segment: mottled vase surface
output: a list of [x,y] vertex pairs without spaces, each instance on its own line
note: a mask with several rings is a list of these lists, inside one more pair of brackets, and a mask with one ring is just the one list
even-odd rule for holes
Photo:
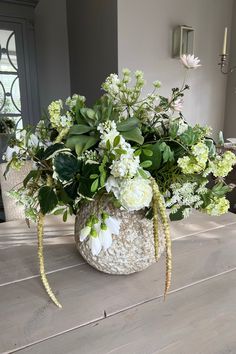
[[[153,225],[151,221],[146,218],[144,210],[129,212],[115,208],[110,204],[103,205],[103,210],[104,210],[121,221],[119,236],[112,235],[113,241],[112,246],[106,251],[102,250],[98,256],[93,256],[89,247],[87,240],[81,243],[79,237],[81,229],[85,226],[86,219],[92,214],[97,214],[100,206],[96,200],[83,206],[80,210],[76,218],[75,225],[75,239],[77,248],[85,260],[93,267],[103,272],[111,274],[129,274],[141,271],[156,262],[154,248]],[[160,231],[159,240],[159,251],[158,258],[163,252],[165,247],[163,233]]]

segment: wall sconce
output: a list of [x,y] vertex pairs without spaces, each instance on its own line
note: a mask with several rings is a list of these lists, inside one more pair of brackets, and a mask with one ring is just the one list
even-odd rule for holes
[[178,58],[180,57],[184,54],[193,54],[194,52],[194,41],[195,31],[192,27],[183,25],[176,27],[173,32],[173,50],[172,48],[174,58]]
[[220,66],[221,73],[225,74],[226,75],[233,72],[235,69],[236,71],[236,66],[232,67],[230,67],[229,60],[228,61],[227,46],[228,29],[227,27],[225,28],[223,44],[222,54],[220,54],[220,61],[218,65]]

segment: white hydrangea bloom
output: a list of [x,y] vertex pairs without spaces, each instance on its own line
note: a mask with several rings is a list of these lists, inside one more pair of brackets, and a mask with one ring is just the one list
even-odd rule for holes
[[114,177],[119,178],[130,178],[134,177],[137,173],[139,168],[140,161],[139,156],[134,156],[134,151],[135,150],[131,149],[132,150],[125,154],[123,154],[116,160],[114,160],[110,168],[111,168],[111,173]]

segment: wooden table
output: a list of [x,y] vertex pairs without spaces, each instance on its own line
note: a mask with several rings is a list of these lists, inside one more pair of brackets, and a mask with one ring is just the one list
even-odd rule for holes
[[236,353],[236,215],[230,213],[218,218],[209,217],[199,213],[182,222],[172,223],[173,251],[173,281],[171,291],[165,303],[162,298],[164,283],[164,259],[143,272],[128,276],[111,276],[98,272],[85,263],[75,249],[73,238],[73,223],[63,224],[49,218],[46,228],[45,249],[46,266],[50,283],[63,305],[62,311],[55,307],[48,298],[39,280],[36,253],[37,248],[35,226],[28,230],[23,221],[0,223],[0,352],[4,353],[83,354],[149,354],[153,353],[170,354],[211,354]]

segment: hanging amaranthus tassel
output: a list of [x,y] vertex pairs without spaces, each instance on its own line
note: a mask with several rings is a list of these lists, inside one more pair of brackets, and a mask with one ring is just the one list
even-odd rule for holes
[[159,237],[158,218],[158,206],[159,194],[159,190],[157,187],[157,185],[154,179],[153,178],[152,183],[153,197],[152,201],[153,215],[153,226],[154,240],[154,244],[155,256],[156,262],[158,259],[159,241]]
[[163,230],[164,231],[166,247],[166,279],[165,286],[164,299],[165,299],[168,292],[171,284],[172,266],[172,252],[170,230],[167,214],[166,216],[166,208],[163,201],[162,197],[160,197],[159,202],[159,207]]
[[62,308],[62,305],[61,305],[52,291],[47,279],[45,272],[44,261],[43,247],[44,227],[44,215],[40,212],[39,211],[37,227],[38,235],[38,254],[40,269],[40,273],[41,279],[46,291],[53,302],[60,308]]
[[155,241],[157,236],[155,235],[156,229],[157,226],[158,228],[158,211],[159,209],[160,216],[165,237],[166,249],[166,278],[165,285],[164,298],[165,298],[167,294],[171,284],[172,262],[171,241],[169,225],[168,218],[166,214],[166,208],[163,201],[162,196],[159,190],[159,188],[155,180],[152,177],[151,182],[152,180],[153,196],[153,215],[154,213],[153,220],[154,233],[155,253],[156,256],[156,241]]

